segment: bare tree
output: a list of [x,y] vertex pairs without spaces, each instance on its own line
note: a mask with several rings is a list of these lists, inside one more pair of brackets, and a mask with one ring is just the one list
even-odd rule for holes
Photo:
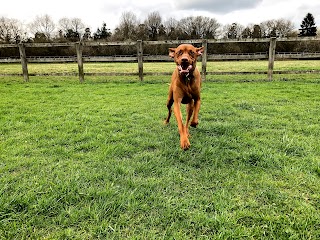
[[167,34],[173,30],[171,29],[177,29],[179,21],[174,18],[170,17],[172,18],[170,18],[164,22],[164,25],[166,29]]
[[234,24],[228,24],[224,26],[223,31],[223,37],[227,39],[237,39],[242,37],[242,34],[244,30],[244,26],[241,26],[243,25],[236,23],[232,23]]
[[149,38],[152,40],[156,40],[159,34],[159,31],[162,24],[162,19],[159,12],[156,11],[149,14],[148,15],[146,20],[145,21],[145,25],[148,30],[149,34]]
[[114,38],[117,40],[127,40],[129,39],[134,40],[136,39],[136,35],[137,29],[139,25],[139,22],[136,16],[133,12],[129,11],[128,12],[124,12],[121,16],[119,25],[116,28],[114,34]]
[[179,28],[180,28],[182,32],[190,38],[195,38],[196,33],[193,25],[193,21],[194,17],[189,16],[191,17],[182,18],[179,22]]
[[142,40],[148,40],[149,33],[148,29],[145,24],[141,23],[143,24],[139,24],[136,31],[135,36],[136,34],[137,39]]
[[11,19],[10,19],[3,17],[1,18],[0,19],[0,40],[7,43],[11,41],[13,33],[12,35],[12,33],[10,25]]
[[85,29],[85,25],[80,18],[72,18],[70,21],[71,25],[71,29],[75,32],[80,33],[78,34],[83,35]]
[[277,20],[269,20],[265,21],[260,23],[260,24],[263,36],[264,37],[275,37],[276,35],[276,25],[275,21]]
[[55,29],[55,25],[51,17],[47,14],[46,15],[40,16],[36,16],[36,17],[29,25],[30,32],[34,35],[39,34],[43,34],[45,35],[47,39],[51,39],[53,33]]
[[221,25],[217,21],[215,18],[204,17],[199,16],[195,18],[195,24],[200,31],[199,32],[200,38],[216,38],[216,37],[218,33],[218,29],[219,29]]
[[164,22],[164,26],[166,34],[168,38],[173,40],[178,39],[178,27],[179,21],[178,21],[174,18],[169,18],[168,20]]
[[284,19],[277,19],[279,20],[272,19],[274,20],[269,20],[265,21],[260,24],[261,30],[263,34],[263,37],[286,37],[293,33],[294,27],[294,23],[293,25],[292,21]]
[[184,18],[179,21],[179,26],[184,34],[188,35],[191,38],[215,38],[217,35],[218,29],[220,26],[216,19],[207,17],[199,16],[195,16],[197,17],[188,17]]
[[2,17],[0,19],[0,42],[10,43],[11,42],[19,42],[23,40],[24,40],[26,33],[24,33],[22,23],[16,19],[13,19]]
[[71,29],[71,22],[69,18],[61,18],[58,23],[59,26],[58,27],[60,32],[61,30],[63,34],[66,34],[68,31],[68,29]]
[[59,21],[59,31],[63,33],[66,36],[72,35],[75,36],[79,36],[76,38],[82,38],[80,37],[84,35],[86,29],[85,25],[80,18],[61,18]]
[[277,21],[277,26],[278,36],[281,37],[287,37],[293,33],[294,29],[294,25],[292,21],[285,19],[280,19],[278,20]]

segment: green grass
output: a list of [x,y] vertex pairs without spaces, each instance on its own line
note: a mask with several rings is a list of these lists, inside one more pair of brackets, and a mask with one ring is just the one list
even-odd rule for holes
[[[305,75],[297,81],[292,74],[287,82],[282,75],[281,81],[267,82],[249,82],[233,81],[234,76],[226,76],[226,81],[202,83],[202,106],[200,112],[200,123],[197,129],[191,129],[191,149],[183,152],[179,146],[179,137],[174,117],[168,127],[162,124],[167,112],[165,107],[169,76],[162,76],[163,82],[149,77],[154,84],[141,83],[130,77],[123,82],[113,81],[103,84],[104,77],[90,78],[83,84],[79,84],[76,77],[30,77],[31,83],[23,83],[20,77],[0,77],[0,239],[316,239],[320,238],[320,126],[319,122],[320,80],[317,75]],[[307,76],[314,76],[311,81]]]

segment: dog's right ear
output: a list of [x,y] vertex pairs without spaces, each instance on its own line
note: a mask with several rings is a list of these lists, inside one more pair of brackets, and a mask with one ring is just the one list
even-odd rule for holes
[[169,55],[172,59],[173,57],[174,59],[175,53],[176,48],[169,48]]

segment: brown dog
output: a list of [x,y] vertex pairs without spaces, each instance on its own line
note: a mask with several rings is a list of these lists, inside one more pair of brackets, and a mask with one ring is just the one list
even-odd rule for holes
[[[203,47],[197,48],[189,44],[182,44],[176,48],[169,48],[169,56],[173,58],[177,66],[174,72],[173,72],[167,101],[168,115],[164,123],[168,125],[172,112],[171,108],[174,103],[174,112],[177,122],[180,135],[180,145],[182,149],[186,150],[190,148],[188,125],[193,113],[193,117],[190,125],[195,128],[198,124],[198,115],[200,107],[200,99],[201,77],[200,73],[196,66],[197,57],[203,53]],[[187,113],[186,124],[184,125],[182,121],[182,116],[180,108],[181,103],[187,104]]]

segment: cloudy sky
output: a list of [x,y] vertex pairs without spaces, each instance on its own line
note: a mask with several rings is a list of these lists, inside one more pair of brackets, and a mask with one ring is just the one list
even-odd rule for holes
[[201,15],[215,18],[222,24],[229,24],[236,22],[245,25],[252,23],[255,24],[267,20],[283,18],[292,20],[297,28],[308,12],[312,13],[315,18],[316,26],[320,26],[320,0],[181,0],[183,1],[175,0],[89,0],[85,1],[77,0],[55,0],[51,1],[37,0],[10,0],[1,2],[0,11],[0,17],[16,18],[25,23],[32,21],[36,16],[40,16],[46,14],[50,15],[56,23],[61,18],[65,17],[72,18],[76,17],[82,19],[85,24],[90,27],[92,32],[102,25],[103,21],[107,23],[107,27],[112,30],[116,27],[123,12],[128,11],[133,11],[140,20],[144,20],[149,12],[159,11],[164,20],[173,17],[178,20],[184,17]]

